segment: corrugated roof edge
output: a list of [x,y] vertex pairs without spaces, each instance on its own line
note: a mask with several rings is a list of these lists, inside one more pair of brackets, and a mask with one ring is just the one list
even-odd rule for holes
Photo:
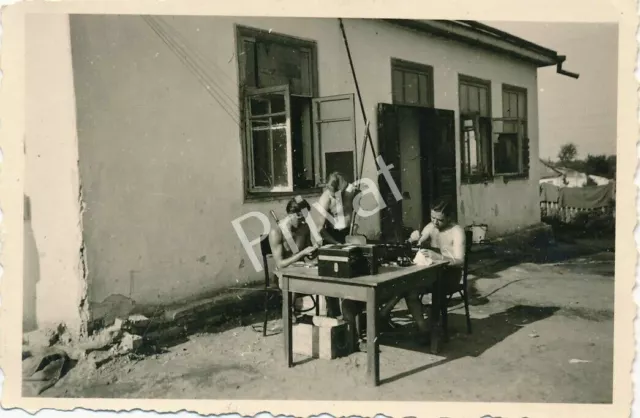
[[523,46],[527,48],[558,57],[558,52],[553,50],[519,37],[485,24],[475,21],[460,20],[455,22],[468,25],[470,28],[489,34],[493,35],[503,40],[518,46]]
[[383,19],[388,22],[431,34],[448,38],[496,52],[507,54],[534,64],[539,67],[555,65],[558,73],[577,79],[579,75],[562,69],[566,56],[560,55],[555,51],[524,39],[476,21],[460,20],[427,20]]

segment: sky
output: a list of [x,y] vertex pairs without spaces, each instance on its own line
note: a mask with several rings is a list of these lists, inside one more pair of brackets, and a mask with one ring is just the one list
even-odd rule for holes
[[584,158],[588,154],[601,154],[612,155],[616,153],[618,44],[618,30],[616,24],[604,23],[545,23],[523,22],[482,22],[496,28],[520,37],[567,56],[563,69],[580,74],[579,80],[557,74],[555,66],[540,68],[538,72],[538,82],[540,157],[544,159],[550,158],[556,160],[559,149],[564,143],[574,142],[578,151],[578,158]]

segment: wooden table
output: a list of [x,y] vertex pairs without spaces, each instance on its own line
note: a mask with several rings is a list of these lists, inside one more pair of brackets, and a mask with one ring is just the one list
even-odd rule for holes
[[348,278],[337,278],[318,276],[317,267],[307,267],[291,266],[281,270],[282,283],[279,285],[283,293],[283,311],[284,345],[285,360],[288,367],[293,367],[292,314],[292,293],[319,295],[366,302],[367,334],[367,371],[369,383],[375,386],[379,385],[378,323],[378,307],[393,297],[408,291],[433,286],[433,294],[430,317],[431,350],[434,354],[438,352],[440,340],[440,307],[443,302],[443,287],[440,279],[441,273],[447,262],[434,262],[431,266],[387,267],[380,267],[378,274]]

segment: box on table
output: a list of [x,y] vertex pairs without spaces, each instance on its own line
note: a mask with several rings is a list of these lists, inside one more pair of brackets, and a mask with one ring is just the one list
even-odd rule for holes
[[319,325],[300,323],[294,325],[292,330],[293,346],[293,353],[310,357],[330,360],[350,354],[348,344],[347,334],[348,328],[346,323],[341,321],[336,325],[326,325],[321,323]]
[[379,253],[376,245],[335,244],[321,247],[318,251],[318,275],[323,276],[341,278],[350,278],[364,275],[377,274],[378,270]]
[[373,275],[378,274],[379,265],[382,257],[382,253],[381,249],[379,245],[371,244],[358,245],[360,246],[362,253],[366,260],[367,264],[367,274]]
[[416,251],[412,248],[411,244],[405,243],[386,243],[381,245],[379,249],[380,255],[384,262],[394,262],[401,258],[407,258],[414,259]]

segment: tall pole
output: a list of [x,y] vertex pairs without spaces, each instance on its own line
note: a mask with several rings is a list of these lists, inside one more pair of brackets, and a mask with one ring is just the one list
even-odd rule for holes
[[[338,18],[341,31],[347,54],[358,98],[363,119],[365,123],[365,135],[371,148],[377,170],[380,171],[380,167],[376,158],[375,148],[370,134],[369,123],[366,114],[365,109],[354,66],[350,48],[342,18]],[[358,180],[362,177],[362,173],[364,164],[364,160],[366,152],[366,141],[363,145],[361,168]],[[350,230],[350,234],[353,234],[357,211],[352,218]],[[389,207],[389,213],[392,223],[395,224],[395,220],[391,208]],[[358,191],[361,185],[358,182]]]

